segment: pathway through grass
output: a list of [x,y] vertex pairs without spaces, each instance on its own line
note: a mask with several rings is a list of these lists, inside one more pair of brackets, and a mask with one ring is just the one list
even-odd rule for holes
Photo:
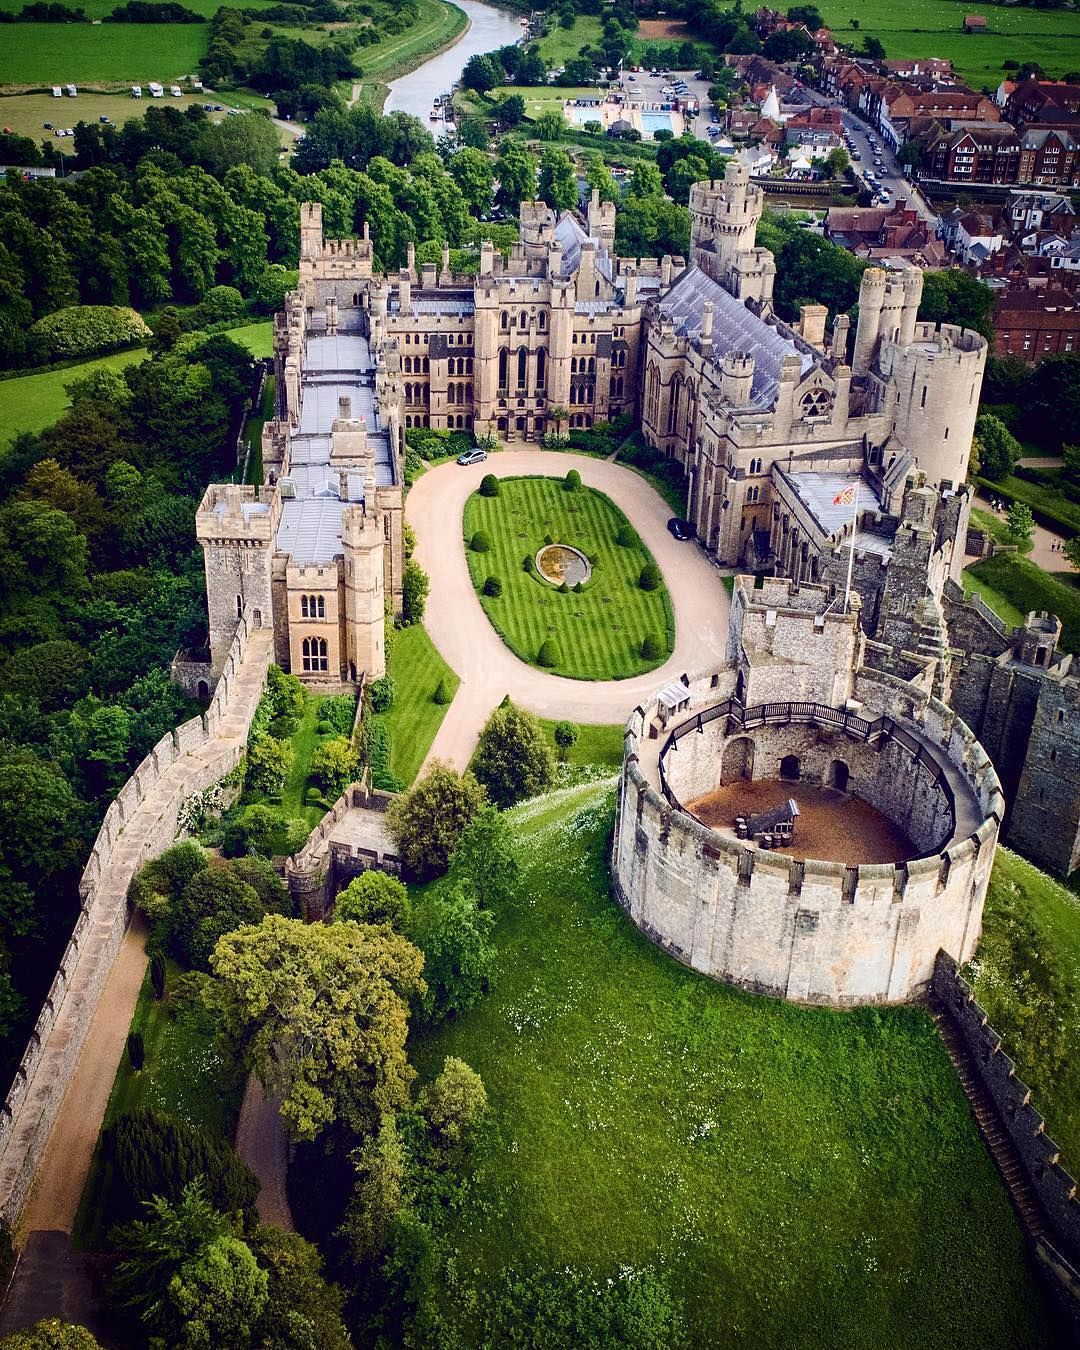
[[[589,488],[567,493],[561,480],[541,477],[501,478],[499,496],[489,498],[474,493],[464,507],[464,533],[469,542],[478,530],[487,534],[492,550],[478,553],[467,544],[468,565],[474,585],[480,593],[488,576],[498,576],[504,590],[498,599],[480,595],[481,605],[504,641],[518,656],[536,666],[541,645],[550,637],[557,642],[562,656],[554,672],[580,679],[626,678],[651,669],[664,662],[674,646],[674,625],[670,602],[664,586],[644,592],[637,583],[643,567],[653,558],[635,534],[632,548],[616,544],[616,534],[627,518],[607,497]],[[533,557],[548,540],[567,543],[595,559],[592,576],[581,593],[564,593],[523,567],[525,556]],[[652,660],[641,656],[642,642],[649,634],[657,640],[662,655]]]
[[462,1019],[415,1041],[422,1077],[437,1073],[446,1054],[460,1055],[482,1075],[496,1116],[457,1225],[454,1312],[485,1295],[506,1270],[578,1268],[605,1279],[621,1267],[658,1269],[668,1277],[683,1307],[691,1344],[853,1348],[1031,1346],[1051,1343],[1019,1230],[932,1022],[920,1008],[817,1011],[733,991],[685,969],[639,934],[610,898],[607,864],[615,791],[595,784],[528,802],[511,815],[526,869],[518,901],[497,916],[498,961],[491,994]]

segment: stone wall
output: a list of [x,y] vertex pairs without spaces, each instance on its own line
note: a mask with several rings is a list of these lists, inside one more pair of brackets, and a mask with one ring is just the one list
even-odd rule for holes
[[[1003,805],[992,766],[964,724],[947,707],[891,677],[862,671],[857,684],[858,695],[892,718],[919,716],[912,724],[947,766],[952,792],[963,795],[960,828],[940,850],[905,863],[852,866],[755,850],[711,830],[664,799],[653,781],[658,751],[655,722],[643,707],[635,710],[627,726],[612,865],[616,894],[636,924],[677,958],[704,973],[751,990],[805,1002],[839,1006],[908,1000],[927,990],[939,948],[967,960],[975,951]],[[913,810],[924,830],[936,818],[941,802],[915,788]],[[690,695],[703,707],[717,701],[710,678],[693,681]],[[692,702],[686,743],[705,742],[694,729]],[[896,763],[893,776],[910,778],[912,764]]]
[[[133,773],[105,814],[79,884],[80,913],[0,1112],[0,1216],[16,1225],[129,921],[128,883],[139,867],[174,842],[180,805],[191,793],[204,790],[234,768],[243,754],[243,739],[231,734],[215,754],[212,745],[225,719],[251,629],[249,615],[244,614],[226,658],[213,699],[204,714],[185,723],[161,739]],[[131,841],[126,827],[139,814],[138,852],[117,846]]]
[[974,1069],[993,1100],[1000,1125],[1011,1137],[1029,1180],[1036,1193],[1056,1238],[1055,1247],[1075,1267],[1080,1265],[1080,1202],[1075,1181],[1062,1165],[1059,1148],[1046,1131],[1046,1122],[1032,1104],[1030,1089],[1017,1077],[1014,1063],[1003,1049],[1001,1037],[989,1026],[987,1015],[975,1000],[971,987],[959,974],[956,960],[943,951],[938,957],[932,981],[932,990],[966,1042]]
[[331,839],[333,832],[351,811],[385,812],[394,794],[370,789],[363,783],[350,785],[312,830],[302,849],[286,862],[286,881],[299,911],[311,922],[324,918],[337,893],[348,880],[368,870],[380,870],[395,876],[400,874],[401,864],[398,856],[381,848],[370,848]]

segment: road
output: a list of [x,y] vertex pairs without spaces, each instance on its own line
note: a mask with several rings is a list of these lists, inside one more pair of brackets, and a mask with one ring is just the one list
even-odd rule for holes
[[[505,695],[541,717],[595,724],[622,724],[635,706],[684,674],[709,669],[724,659],[730,603],[720,575],[697,543],[676,541],[666,528],[671,511],[657,492],[632,470],[608,461],[551,451],[515,450],[494,454],[483,463],[466,468],[450,463],[429,470],[413,485],[406,502],[406,517],[417,533],[416,559],[429,574],[431,583],[424,624],[437,648],[462,681],[426,760],[440,759],[462,770],[467,766],[484,722]],[[603,491],[625,512],[660,566],[672,600],[676,627],[674,654],[661,668],[630,680],[582,682],[550,674],[521,661],[505,646],[484,614],[470,579],[463,542],[463,509],[486,472],[501,477],[541,473],[561,479],[571,467],[578,469],[585,484]]]

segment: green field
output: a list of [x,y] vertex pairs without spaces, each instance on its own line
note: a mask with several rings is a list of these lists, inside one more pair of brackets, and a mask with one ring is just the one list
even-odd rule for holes
[[544,112],[555,110],[561,114],[566,100],[579,98],[594,99],[603,97],[602,91],[596,88],[582,87],[563,88],[553,87],[544,88],[527,86],[504,86],[492,91],[491,99],[496,101],[510,95],[519,95],[524,99],[526,118],[535,119]]
[[1016,1064],[1018,1073],[1032,1090],[1034,1106],[1045,1116],[1047,1133],[1063,1148],[1063,1165],[1075,1176],[1080,1163],[1080,1060],[1074,1051],[1080,1042],[1080,901],[1076,894],[1010,851],[999,847],[985,910],[983,935],[976,959],[967,971],[979,1001]]
[[[0,62],[0,84],[27,86],[72,83],[155,79],[164,83],[194,71],[208,47],[210,28],[208,24],[77,24],[19,23],[5,26]],[[75,100],[63,100],[70,108],[79,102]]]
[[375,44],[357,49],[354,59],[362,72],[361,98],[381,108],[389,81],[419,65],[423,59],[445,48],[464,30],[468,22],[465,12],[444,0],[419,0],[419,19],[407,32],[388,36]]
[[[565,762],[572,768],[597,767],[608,768],[615,772],[621,768],[625,725],[602,725],[578,724],[578,739],[567,755]],[[554,731],[557,721],[540,719],[540,724],[551,745],[555,748]]]
[[602,35],[602,25],[599,16],[579,15],[571,28],[565,28],[558,24],[554,25],[551,32],[538,42],[540,53],[549,67],[557,67],[580,55],[582,47],[599,45]]
[[[223,1136],[231,1142],[234,1135],[244,1088],[244,1074],[225,1058],[215,1041],[212,1026],[197,1015],[170,1016],[168,990],[182,969],[170,960],[166,1000],[155,999],[147,971],[130,1028],[144,1037],[145,1067],[136,1074],[125,1053],[119,1064],[103,1122],[103,1128],[122,1115],[147,1107]],[[106,1209],[106,1194],[110,1181],[109,1168],[103,1163],[97,1146],[73,1229],[75,1246],[99,1250],[104,1244],[102,1225]]]
[[[988,592],[982,596],[1010,624],[1022,623],[1026,615],[1033,611],[1046,611],[1057,615],[1062,621],[1061,649],[1065,652],[1080,653],[1080,590],[1068,582],[1046,572],[1028,559],[1010,554],[1000,553],[965,569],[964,576],[966,589],[972,581],[986,587]],[[1002,612],[1003,607],[990,597],[1000,597],[1012,607],[1011,615]]]
[[[250,0],[182,0],[185,7],[210,19],[219,7],[250,7]],[[123,0],[79,0],[78,7],[83,9],[89,19],[102,19],[112,12]],[[0,12],[9,12],[18,13],[24,6],[27,0],[0,0]],[[60,27],[70,27],[67,25],[53,25]]]
[[[38,432],[53,424],[63,413],[68,404],[65,386],[98,368],[119,369],[134,361],[145,360],[146,349],[138,348],[56,370],[0,380],[0,449],[21,432]],[[247,346],[255,357],[272,355],[272,322],[260,322],[246,327],[227,330],[227,335]]]
[[394,679],[396,688],[394,704],[388,713],[378,715],[388,728],[391,740],[390,772],[405,786],[412,785],[449,706],[434,703],[434,694],[441,679],[452,697],[460,681],[439,654],[422,625],[415,625],[395,632],[388,670]]
[[[589,489],[566,493],[559,479],[532,477],[500,480],[500,495],[491,499],[473,493],[465,507],[464,531],[467,542],[477,530],[488,533],[492,551],[480,554],[467,546],[469,571],[478,592],[490,574],[501,578],[504,593],[498,598],[479,596],[486,613],[505,643],[522,659],[535,665],[541,644],[550,637],[558,641],[563,657],[555,672],[580,679],[613,679],[639,674],[662,663],[673,647],[674,627],[669,600],[663,587],[649,593],[640,589],[637,578],[651,556],[641,544],[627,549],[615,544],[615,534],[626,518],[606,497]],[[534,573],[524,571],[523,558],[535,555],[548,539],[568,544],[596,558],[591,579],[581,593],[562,593]],[[659,638],[664,654],[659,660],[642,659],[639,648],[649,633]]]
[[963,572],[962,579],[965,593],[977,595],[1010,628],[1023,624],[1025,616],[1013,603],[969,567]]
[[496,914],[497,961],[491,994],[469,1013],[413,1041],[423,1080],[440,1070],[445,1055],[459,1055],[483,1076],[495,1121],[452,1226],[457,1286],[445,1302],[459,1317],[509,1270],[579,1271],[603,1281],[620,1271],[658,1270],[669,1279],[684,1313],[689,1346],[836,1347],[852,1350],[1038,1346],[1052,1344],[1012,1210],[932,1023],[922,1009],[812,1010],[731,990],[680,966],[635,930],[610,897],[607,863],[615,795],[610,786],[592,785],[536,799],[510,813],[524,867],[522,902]]
[[[0,99],[0,125],[36,141],[49,140],[67,154],[74,155],[74,138],[57,138],[43,127],[45,122],[51,122],[54,128],[71,128],[81,121],[96,123],[104,114],[117,126],[132,118],[141,118],[148,107],[168,106],[183,109],[192,105],[211,102],[229,106],[240,106],[240,95],[221,95],[211,91],[194,94],[184,93],[179,99],[168,95],[162,99],[133,99],[129,93],[102,93],[81,89],[76,99],[57,99],[48,94],[3,95]],[[213,121],[221,121],[227,113],[209,114]]]

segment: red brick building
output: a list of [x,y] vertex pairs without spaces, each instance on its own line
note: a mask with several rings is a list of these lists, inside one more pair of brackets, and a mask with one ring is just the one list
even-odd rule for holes
[[993,321],[996,356],[1014,355],[1032,364],[1044,357],[1061,353],[1080,352],[1080,298],[1066,289],[1049,287],[1041,290],[1009,289],[1002,293],[995,307]]

